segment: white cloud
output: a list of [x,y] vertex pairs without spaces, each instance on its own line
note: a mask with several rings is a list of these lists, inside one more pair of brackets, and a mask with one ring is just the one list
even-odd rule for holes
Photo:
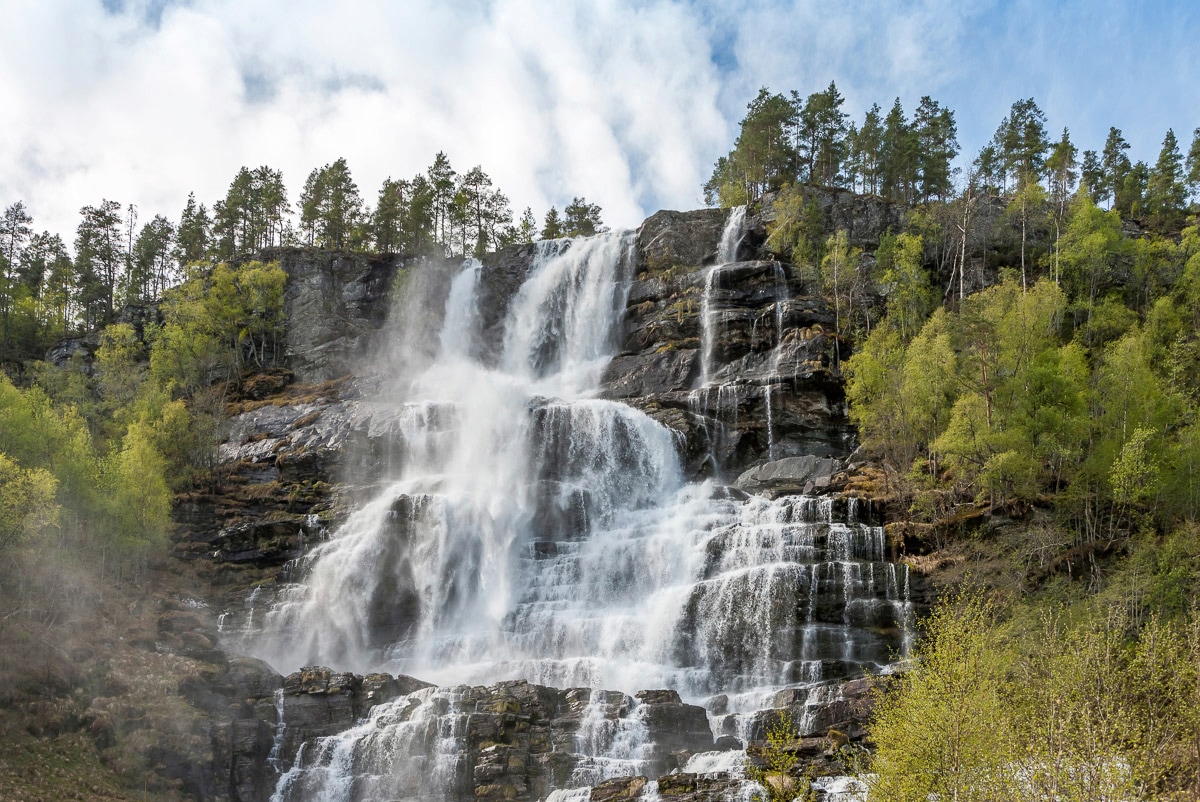
[[[190,189],[208,204],[222,196],[238,167],[267,164],[282,170],[294,198],[310,170],[344,155],[368,200],[385,176],[406,177],[424,169],[441,149],[461,171],[480,163],[511,199],[516,212],[528,204],[538,214],[579,194],[602,206],[608,222],[629,227],[659,207],[694,208],[715,158],[730,147],[745,105],[760,85],[807,94],[836,80],[855,119],[875,100],[885,107],[899,94],[910,112],[921,94],[930,94],[957,110],[963,146],[976,149],[1017,97],[1076,99],[1060,115],[1046,105],[1053,134],[1066,122],[1075,134],[1122,124],[1114,108],[1136,115],[1125,131],[1157,129],[1155,142],[1134,145],[1154,152],[1168,124],[1186,141],[1197,120],[1166,120],[1176,109],[1147,109],[1149,101],[1196,109],[1195,48],[1138,51],[1165,64],[1149,93],[1108,75],[1103,102],[1093,99],[1097,58],[1130,63],[1120,52],[1099,57],[1092,52],[1129,33],[1129,16],[1121,26],[1096,22],[1095,41],[1082,44],[1057,30],[1089,18],[1094,6],[1078,0],[1059,14],[1042,14],[1039,6],[936,0],[888,3],[787,0],[717,4],[676,0],[602,0],[589,4],[526,0],[342,0],[107,0],[111,13],[97,0],[0,1],[0,115],[0,206],[24,199],[39,225],[72,237],[79,207],[108,198],[139,205],[143,221],[156,212],[176,217]],[[1197,18],[1194,11],[1171,31],[1171,42],[1186,42]],[[1101,127],[1092,117],[1115,115]]]

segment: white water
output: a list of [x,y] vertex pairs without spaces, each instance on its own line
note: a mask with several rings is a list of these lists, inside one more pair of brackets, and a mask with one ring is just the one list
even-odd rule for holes
[[717,263],[722,264],[736,261],[738,248],[745,236],[744,224],[747,208],[745,205],[731,208],[727,217],[718,249]]
[[338,802],[345,800],[410,799],[430,802],[452,798],[465,782],[466,745],[464,735],[468,713],[459,709],[460,689],[425,689],[374,708],[366,720],[345,733],[318,739],[308,755],[303,748],[294,766],[280,778],[271,801]]
[[[436,773],[452,785],[459,737],[454,685],[520,679],[553,686],[620,690],[674,688],[691,703],[724,693],[731,716],[771,706],[777,690],[885,665],[899,641],[908,609],[905,571],[885,562],[883,532],[825,498],[733,499],[710,484],[684,481],[674,433],[630,406],[595,398],[625,308],[632,238],[611,234],[588,240],[542,243],[533,267],[509,306],[500,342],[481,342],[481,265],[469,261],[450,284],[432,359],[398,358],[388,386],[395,456],[375,495],[293,570],[295,579],[246,637],[244,647],[286,672],[313,663],[363,673],[382,670],[416,676],[444,687],[374,708],[369,722],[323,741],[281,780],[276,799],[372,798],[373,781],[382,795]],[[577,743],[582,784],[643,769],[646,734],[635,711],[615,721],[601,715],[603,697],[596,695]],[[713,393],[719,405],[730,392],[737,412],[737,385],[721,385]]]

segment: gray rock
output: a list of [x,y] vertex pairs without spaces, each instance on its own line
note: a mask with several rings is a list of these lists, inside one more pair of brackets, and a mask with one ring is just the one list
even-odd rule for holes
[[626,399],[690,389],[698,372],[698,352],[694,349],[680,349],[650,353],[623,355],[613,358],[606,369],[602,381],[602,397],[614,399]]
[[284,290],[286,333],[283,351],[285,361],[300,382],[311,383],[326,381],[349,373],[368,348],[370,336],[379,329],[386,316],[391,286],[405,260],[394,254],[377,255],[298,248],[274,248],[263,251],[262,258],[269,261],[278,260],[288,277]]
[[827,488],[833,475],[842,469],[842,462],[832,457],[806,456],[790,457],[765,463],[742,473],[734,483],[737,488],[754,493],[770,492],[777,494],[796,493],[803,492],[804,487]]
[[637,246],[639,257],[639,272],[646,269],[653,274],[680,266],[694,267],[712,263],[715,259],[728,211],[723,209],[705,209],[687,212],[662,210],[645,220],[637,233]]

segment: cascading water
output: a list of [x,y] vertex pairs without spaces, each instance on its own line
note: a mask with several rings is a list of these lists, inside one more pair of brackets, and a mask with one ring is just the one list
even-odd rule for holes
[[738,250],[745,236],[744,225],[747,209],[745,205],[730,208],[719,244],[717,263],[722,264],[736,261]]
[[[377,494],[304,559],[243,646],[283,671],[317,663],[362,673],[387,669],[443,685],[379,706],[355,730],[320,740],[280,781],[276,799],[373,798],[373,789],[405,798],[405,782],[427,785],[431,772],[457,788],[455,684],[520,679],[551,686],[619,689],[674,688],[689,702],[724,693],[729,716],[769,707],[778,690],[885,665],[901,644],[908,607],[904,570],[886,562],[883,534],[840,502],[799,497],[738,499],[711,484],[685,482],[675,434],[633,407],[595,397],[625,306],[632,264],[632,236],[610,233],[593,239],[539,243],[536,258],[507,310],[502,337],[484,343],[480,263],[470,261],[451,281],[432,359],[399,359],[405,367],[384,384],[397,400],[386,401],[394,456]],[[644,739],[633,714],[617,723],[597,716],[578,737],[579,785],[642,768]]]

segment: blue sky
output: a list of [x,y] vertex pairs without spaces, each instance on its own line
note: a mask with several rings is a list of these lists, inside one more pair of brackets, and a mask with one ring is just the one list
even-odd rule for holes
[[694,208],[714,160],[731,146],[746,104],[761,86],[809,94],[836,80],[856,121],[874,101],[886,109],[898,95],[909,112],[926,93],[954,110],[965,155],[983,145],[1015,99],[1033,96],[1045,111],[1052,136],[1068,125],[1080,148],[1099,148],[1110,125],[1122,128],[1136,158],[1154,161],[1166,129],[1172,126],[1185,150],[1200,119],[1200,4],[1193,2],[998,2],[935,0],[882,2],[615,0],[569,3],[528,0],[342,0],[0,0],[0,206],[23,199],[39,226],[72,236],[79,207],[107,198],[138,205],[143,221],[160,212],[176,218],[190,189],[208,204],[222,196],[238,167],[265,164],[281,169],[294,198],[310,169],[344,156],[369,200],[385,176],[406,177],[424,169],[441,148],[460,171],[480,163],[510,196],[515,212],[528,205],[539,215],[579,194],[601,204],[609,223],[631,227],[658,208]]

